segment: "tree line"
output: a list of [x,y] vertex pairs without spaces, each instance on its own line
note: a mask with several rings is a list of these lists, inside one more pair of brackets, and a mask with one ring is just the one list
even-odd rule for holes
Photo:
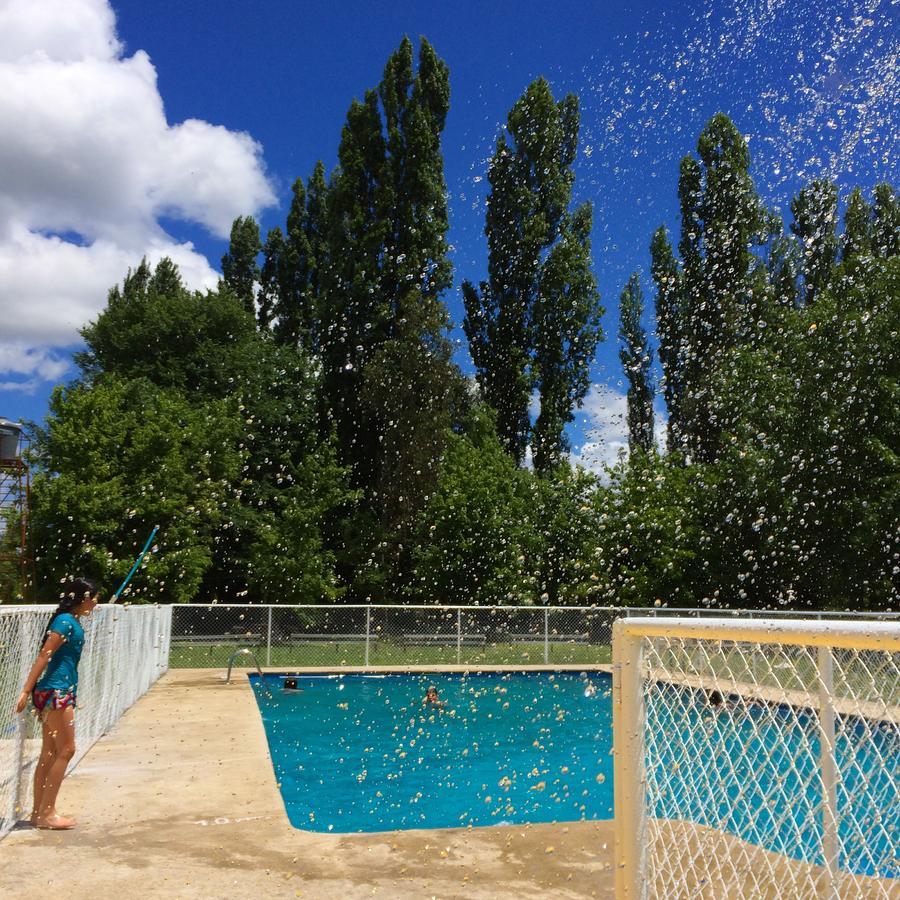
[[[640,273],[629,278],[620,301],[620,356],[627,379],[630,451],[603,480],[570,463],[566,429],[588,392],[603,312],[591,260],[592,206],[572,202],[580,110],[574,94],[557,101],[544,78],[531,83],[510,111],[488,168],[487,272],[480,284],[463,283],[464,322],[475,375],[468,379],[453,360],[445,295],[453,285],[441,138],[450,104],[449,69],[424,38],[417,52],[406,38],[388,59],[380,84],[350,105],[332,173],[321,163],[294,184],[286,223],[263,236],[252,216],[236,219],[216,291],[189,291],[171,261],[140,265],[110,292],[105,310],[84,329],[78,378],[54,392],[46,422],[34,428],[35,478],[32,529],[41,591],[76,571],[113,583],[155,524],[162,530],[134,596],[170,601],[584,603],[852,606],[890,604],[898,588],[898,389],[897,198],[889,186],[851,194],[838,236],[836,186],[814,181],[794,199],[790,233],[755,193],[746,142],[726,115],[714,116],[680,170],[681,231],[677,257],[664,228],[650,244],[656,347],[650,346]],[[666,448],[655,447],[653,398],[661,391],[667,409]]]

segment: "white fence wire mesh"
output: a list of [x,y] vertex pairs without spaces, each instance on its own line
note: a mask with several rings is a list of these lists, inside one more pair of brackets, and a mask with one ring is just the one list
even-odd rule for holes
[[[85,622],[85,643],[79,669],[78,708],[76,715],[76,755],[70,765],[74,767],[98,738],[110,729],[122,715],[167,670],[172,616],[171,606],[99,606]],[[41,743],[39,722],[28,713],[17,716],[13,707],[36,655],[53,607],[0,607],[0,837],[6,834],[30,810],[33,773]]]
[[748,621],[641,618],[618,624],[615,637],[614,689],[617,897],[739,896],[898,897],[900,873],[900,623]]

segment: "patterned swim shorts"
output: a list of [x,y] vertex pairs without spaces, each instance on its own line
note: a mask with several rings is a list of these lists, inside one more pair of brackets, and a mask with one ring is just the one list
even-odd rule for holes
[[35,708],[38,712],[42,712],[46,708],[57,710],[65,709],[70,706],[74,708],[76,705],[76,696],[73,690],[52,689],[42,690],[35,689],[32,693],[32,701]]

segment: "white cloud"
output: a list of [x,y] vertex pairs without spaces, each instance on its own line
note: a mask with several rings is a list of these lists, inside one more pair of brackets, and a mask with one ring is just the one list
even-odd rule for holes
[[8,380],[0,380],[0,391],[16,392],[28,395],[33,394],[42,383],[48,381],[57,382],[67,370],[70,364],[68,356],[59,354],[47,349],[29,347],[25,345],[0,341],[0,372],[31,376],[23,380],[19,378]]
[[605,467],[614,464],[621,452],[628,452],[627,400],[626,395],[601,384],[594,384],[584,400],[583,411],[589,421],[584,430],[584,441],[578,450],[572,453],[572,461],[597,474],[602,473]]
[[53,380],[59,378],[67,368],[68,364],[67,360],[45,349],[37,349],[5,342],[0,344],[0,371],[33,374],[44,380]]
[[0,371],[40,379],[59,378],[48,349],[75,343],[78,329],[103,309],[107,290],[146,254],[152,262],[167,255],[175,259],[190,287],[212,286],[218,277],[206,258],[189,243],[177,243],[159,224],[163,215],[199,224],[213,234],[225,237],[235,216],[256,213],[276,200],[264,170],[260,145],[249,136],[195,119],[172,125],[167,122],[153,64],[143,50],[126,57],[115,33],[115,16],[107,0],[0,0],[0,321],[5,322],[0,342]]
[[[603,474],[606,467],[614,464],[622,455],[627,456],[628,446],[627,395],[602,384],[593,384],[584,402],[583,411],[589,421],[584,430],[585,440],[579,448],[571,454],[572,461],[597,474]],[[655,409],[654,434],[657,445],[662,448],[665,444],[666,420],[662,410]]]

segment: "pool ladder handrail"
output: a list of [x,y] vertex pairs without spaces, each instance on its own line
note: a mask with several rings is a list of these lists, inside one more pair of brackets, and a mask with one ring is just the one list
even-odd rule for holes
[[257,672],[261,679],[263,678],[263,673],[255,653],[248,648],[240,648],[231,655],[229,660],[226,679],[225,683],[228,684],[230,681],[234,661],[238,655],[246,654],[251,656],[256,667]]

